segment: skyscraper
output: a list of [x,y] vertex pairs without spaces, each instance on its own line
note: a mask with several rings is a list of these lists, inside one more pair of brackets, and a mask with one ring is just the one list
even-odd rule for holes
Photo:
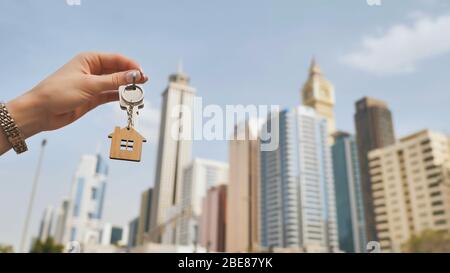
[[375,211],[375,226],[382,251],[390,251],[397,252],[401,251],[401,247],[412,235],[417,235],[426,230],[450,231],[450,140],[447,135],[427,130],[423,130],[400,139],[396,144],[374,150],[369,153],[369,167],[371,176],[372,188]]
[[395,137],[392,116],[385,102],[371,98],[366,97],[356,102],[356,112],[354,117],[356,130],[360,167],[361,187],[363,192],[364,212],[366,223],[366,235],[368,241],[378,241],[375,224],[374,208],[372,195],[372,191],[370,179],[368,161],[367,157],[369,151],[390,145],[395,142]]
[[61,244],[62,244],[64,239],[64,235],[67,219],[69,207],[70,204],[68,199],[63,199],[61,205],[56,212],[56,221],[54,233],[54,238],[56,243]]
[[[274,151],[261,151],[261,235],[262,245],[266,247],[302,248],[306,251],[317,252],[338,251],[338,233],[336,219],[336,211],[331,152],[327,143],[328,139],[327,124],[326,119],[320,116],[310,107],[300,106],[290,111],[286,110],[276,113],[279,124],[279,132],[274,135],[279,137],[279,148]],[[264,126],[272,127],[273,118],[270,118]]]
[[52,230],[54,227],[52,226],[54,218],[54,212],[53,207],[49,206],[45,209],[40,225],[39,233],[38,235],[38,239],[42,242],[46,242],[47,238],[52,237]]
[[144,242],[145,236],[147,236],[150,229],[151,208],[153,195],[153,190],[154,189],[150,188],[143,192],[142,192],[141,196],[139,220],[138,230],[137,237],[137,245],[142,245]]
[[327,128],[329,135],[328,143],[330,144],[334,141],[332,135],[336,131],[336,126],[334,112],[335,97],[334,92],[334,88],[332,84],[324,77],[319,66],[313,58],[310,68],[309,72],[309,76],[301,92],[302,101],[303,105],[308,106],[313,108],[319,116],[324,117],[327,121]]
[[[157,158],[153,200],[150,225],[152,241],[159,242],[162,240],[161,231],[170,219],[168,214],[170,209],[178,204],[181,198],[182,186],[182,176],[184,167],[188,164],[191,159],[192,133],[192,109],[195,89],[189,85],[189,77],[182,72],[180,67],[177,73],[170,76],[168,86],[163,93],[163,101]],[[167,243],[175,243],[175,238],[171,238]],[[191,110],[190,114],[185,110]],[[187,135],[189,139],[183,138]]]
[[226,240],[226,217],[227,205],[226,203],[227,185],[222,184],[209,189],[206,195],[203,199],[202,205],[203,207],[200,219],[199,232],[200,236],[199,240],[199,244],[209,252],[224,252],[226,248],[225,246]]
[[105,195],[108,170],[106,163],[100,155],[83,155],[76,171],[72,186],[70,197],[70,206],[69,206],[64,243],[71,241],[77,241],[83,245],[96,244],[100,242],[100,234],[102,226],[102,218],[103,206]]
[[177,244],[186,245],[191,245],[198,242],[199,219],[202,212],[202,202],[208,190],[212,187],[222,184],[228,183],[228,164],[216,161],[196,158],[184,169],[183,184],[183,192],[180,204],[183,213],[178,222],[179,225],[177,237]]
[[259,185],[260,181],[259,164],[259,141],[258,137],[259,126],[257,120],[252,119],[235,126],[235,136],[241,133],[245,133],[246,139],[241,139],[235,138],[229,142],[229,181],[227,194],[227,198],[226,233],[226,246],[227,252],[251,252],[259,250]]
[[362,195],[360,175],[357,147],[355,139],[352,135],[344,132],[335,132],[335,142],[332,147],[333,164],[335,187],[338,225],[339,241],[340,249],[346,252],[356,252],[360,253],[365,252],[366,244],[364,209]]
[[135,218],[129,222],[128,229],[129,234],[128,235],[128,245],[127,243],[128,248],[133,248],[137,246],[137,238],[139,223],[139,217],[137,217]]

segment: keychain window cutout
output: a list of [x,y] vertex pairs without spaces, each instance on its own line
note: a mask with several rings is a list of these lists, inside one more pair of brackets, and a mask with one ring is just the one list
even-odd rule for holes
[[135,130],[131,126],[130,128],[126,128],[115,127],[114,132],[107,137],[112,138],[110,152],[110,159],[116,159],[121,160],[134,161],[139,162],[141,159],[142,143],[147,140]]
[[131,151],[133,150],[133,146],[134,142],[133,140],[128,140],[122,139],[121,142],[121,150]]

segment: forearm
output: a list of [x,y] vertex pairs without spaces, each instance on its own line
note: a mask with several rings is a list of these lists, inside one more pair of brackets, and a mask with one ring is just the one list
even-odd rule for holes
[[[45,117],[41,108],[38,103],[37,99],[27,93],[7,103],[6,102],[6,107],[11,116],[14,120],[20,131],[25,140],[41,131],[41,125]],[[0,127],[0,155],[8,151],[12,148],[3,130]]]

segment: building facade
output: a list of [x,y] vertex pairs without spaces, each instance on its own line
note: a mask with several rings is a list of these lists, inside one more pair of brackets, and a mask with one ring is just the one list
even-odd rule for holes
[[[260,224],[259,215],[259,186],[260,181],[259,152],[259,123],[255,120],[251,119],[236,126],[234,132],[235,137],[229,141],[229,180],[227,192],[227,198],[226,239],[226,248],[227,252],[253,252],[259,250],[260,242],[259,228]],[[236,136],[243,134],[247,137],[237,138]]]
[[182,245],[186,245],[197,244],[199,240],[199,219],[203,210],[202,202],[208,191],[212,187],[228,183],[228,164],[216,161],[196,158],[185,168],[183,178],[183,192],[180,204],[181,205],[182,215],[177,223],[179,226],[177,230],[177,244]]
[[[307,251],[334,252],[339,250],[336,216],[336,209],[331,152],[328,145],[328,135],[326,119],[318,115],[312,108],[301,106],[290,111],[286,110],[278,112],[279,132],[274,134],[279,137],[279,147],[276,151],[261,152],[261,239],[263,247],[274,248],[301,248]],[[273,119],[269,119],[265,125],[270,127]]]
[[336,204],[338,225],[339,241],[339,245],[341,250],[348,253],[364,253],[366,248],[366,242],[364,210],[362,195],[358,154],[355,137],[345,132],[336,132],[334,136],[335,140],[332,147],[333,167],[336,197]]
[[141,245],[145,242],[145,237],[148,236],[148,232],[150,231],[150,227],[151,209],[153,194],[153,189],[149,188],[141,194],[140,208],[139,221],[137,236],[137,245]]
[[328,140],[329,144],[332,144],[333,140],[332,134],[336,131],[336,125],[334,113],[335,98],[334,89],[333,85],[324,77],[319,66],[313,58],[310,68],[309,72],[309,76],[307,80],[302,89],[301,93],[302,101],[303,105],[308,106],[314,109],[319,116],[324,117],[327,121],[327,130],[329,134],[329,138]]
[[215,186],[209,189],[202,202],[202,213],[200,217],[199,234],[200,234],[199,241],[200,246],[206,249],[207,252],[225,252],[226,248],[226,220],[227,196],[226,198],[227,190],[227,185],[221,185]]
[[56,212],[55,218],[56,217],[54,234],[54,238],[56,243],[61,244],[63,243],[65,230],[67,219],[69,207],[70,203],[68,199],[63,199],[61,205]]
[[139,217],[137,217],[135,218],[129,222],[128,227],[128,233],[129,231],[128,238],[127,246],[130,250],[131,249],[137,246],[137,238],[139,223]]
[[395,144],[384,148],[374,150],[369,153],[369,169],[371,177],[377,236],[380,242],[382,251],[400,252],[403,245],[412,235],[417,235],[425,230],[450,231],[450,143],[447,135],[427,130],[424,130],[405,137]]
[[81,159],[74,177],[70,197],[70,202],[67,219],[64,244],[70,241],[77,241],[82,245],[98,244],[100,241],[100,235],[102,227],[102,220],[103,206],[105,195],[107,182],[108,169],[106,162],[100,155],[84,155]]
[[[182,191],[182,181],[183,169],[191,161],[192,131],[192,112],[195,89],[189,85],[190,78],[179,69],[177,73],[170,76],[168,86],[163,93],[163,101],[160,128],[155,177],[153,203],[151,207],[150,236],[151,241],[158,242],[162,242],[162,231],[169,228],[167,223],[171,221],[170,216],[170,211],[180,203]],[[168,240],[162,243],[171,244],[175,243],[175,236],[164,236]],[[172,231],[173,234],[177,233]]]
[[37,239],[42,242],[45,242],[49,237],[53,237],[52,234],[54,228],[53,224],[54,220],[54,211],[53,207],[49,206],[45,209],[43,216],[41,220],[38,237]]
[[375,225],[375,220],[374,209],[370,179],[368,161],[368,154],[371,150],[388,146],[395,142],[395,137],[391,111],[388,108],[385,102],[371,98],[366,97],[356,102],[356,112],[354,116],[359,157],[361,181],[361,185],[363,193],[364,211],[366,222],[366,231],[367,241],[378,241]]

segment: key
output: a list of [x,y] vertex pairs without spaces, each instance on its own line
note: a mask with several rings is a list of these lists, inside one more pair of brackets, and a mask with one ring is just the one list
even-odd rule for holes
[[144,92],[143,88],[135,83],[137,74],[137,72],[134,72],[133,77],[133,84],[125,85],[119,87],[119,100],[120,106],[122,110],[127,110],[130,106],[134,108],[135,107],[138,109],[142,109],[144,106]]
[[136,85],[136,73],[133,74],[133,84],[125,85],[119,87],[119,104],[122,110],[126,110],[128,118],[128,125],[123,128],[116,126],[113,133],[112,133],[107,137],[112,138],[110,150],[110,159],[133,161],[139,162],[141,159],[142,145],[147,140],[134,129],[134,118],[138,113],[138,109],[144,108],[144,89],[140,86]]
[[119,100],[120,106],[122,110],[127,110],[130,105],[134,108],[141,109],[144,107],[144,92],[143,88],[138,85],[127,85],[125,86],[120,86],[119,89]]

